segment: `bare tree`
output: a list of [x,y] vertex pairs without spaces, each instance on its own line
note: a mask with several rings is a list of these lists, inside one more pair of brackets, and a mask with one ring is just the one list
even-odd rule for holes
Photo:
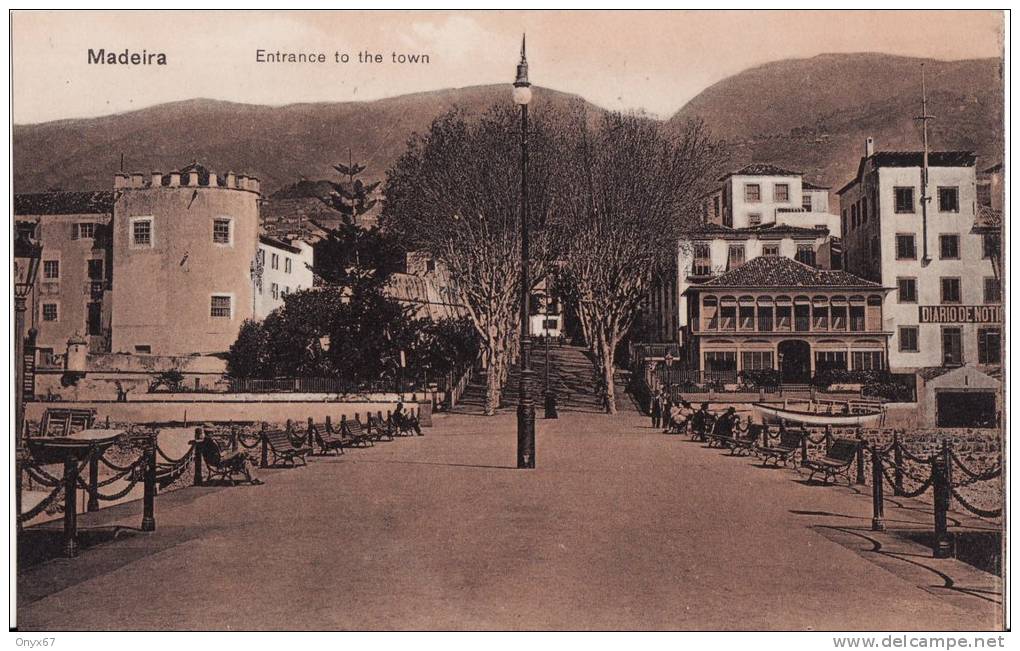
[[[382,219],[382,227],[398,235],[408,248],[427,251],[446,264],[464,299],[471,320],[482,339],[482,352],[488,369],[485,412],[490,415],[498,408],[511,361],[518,352],[520,253],[520,127],[516,112],[511,107],[494,107],[475,120],[456,110],[435,120],[426,134],[413,136],[406,151],[388,173]],[[533,121],[530,131],[530,205],[532,277],[536,283],[542,279],[548,258],[548,241],[540,227],[549,208],[549,141],[543,121]]]
[[670,132],[660,123],[632,114],[609,113],[595,123],[582,111],[576,111],[558,149],[557,188],[565,190],[557,194],[553,209],[567,249],[561,255],[561,282],[578,313],[582,332],[588,345],[608,413],[616,413],[613,373],[617,345],[629,330],[656,274],[675,260],[682,231],[697,219],[698,200],[709,188],[710,173],[722,153],[700,122],[691,122],[678,132]]

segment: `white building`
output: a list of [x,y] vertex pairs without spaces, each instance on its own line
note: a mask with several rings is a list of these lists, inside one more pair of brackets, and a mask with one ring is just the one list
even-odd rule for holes
[[997,269],[998,231],[979,220],[974,153],[951,151],[930,152],[927,215],[922,212],[922,152],[875,152],[869,137],[856,177],[839,191],[843,227],[844,263],[846,270],[894,290],[885,297],[883,329],[896,333],[889,347],[889,367],[893,372],[911,372],[928,367],[969,365],[998,366],[1001,362],[1002,317],[1001,278]]
[[286,242],[260,234],[255,261],[252,266],[254,289],[254,315],[256,319],[263,319],[276,309],[284,305],[283,297],[288,294],[313,287],[313,249],[311,245],[303,241]]

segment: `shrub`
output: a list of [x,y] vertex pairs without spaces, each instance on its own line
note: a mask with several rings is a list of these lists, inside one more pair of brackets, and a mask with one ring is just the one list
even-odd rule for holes
[[753,370],[744,370],[739,373],[739,377],[743,385],[750,390],[755,390],[761,388],[777,386],[780,382],[780,375],[778,370],[774,369],[755,369]]

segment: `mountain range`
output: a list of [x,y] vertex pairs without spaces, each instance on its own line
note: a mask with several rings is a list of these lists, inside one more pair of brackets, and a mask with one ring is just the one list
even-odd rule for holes
[[[507,84],[425,92],[368,102],[310,103],[276,106],[252,105],[204,99],[180,101],[109,116],[13,126],[15,192],[108,189],[123,157],[125,171],[167,171],[197,161],[216,171],[230,170],[257,175],[268,193],[283,189],[293,197],[295,181],[337,177],[332,165],[352,158],[366,165],[365,180],[380,179],[404,149],[409,135],[426,130],[433,119],[456,106],[475,113],[510,99]],[[767,162],[803,172],[809,181],[838,188],[854,174],[867,136],[875,137],[877,150],[920,149],[919,128],[913,118],[920,113],[921,63],[925,64],[930,113],[936,116],[929,131],[932,148],[975,150],[982,166],[1000,162],[1003,154],[1003,81],[1001,60],[936,61],[877,54],[828,54],[805,59],[779,61],[743,71],[706,88],[666,121],[672,125],[697,117],[727,144],[732,170],[751,162]],[[576,96],[536,87],[534,112],[579,100]]]

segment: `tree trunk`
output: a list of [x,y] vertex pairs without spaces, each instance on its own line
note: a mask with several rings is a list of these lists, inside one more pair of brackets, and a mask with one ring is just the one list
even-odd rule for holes
[[485,415],[491,416],[495,414],[500,405],[502,388],[503,388],[503,367],[505,363],[505,354],[502,354],[493,347],[489,347],[486,353],[487,364],[486,393],[484,411]]
[[615,347],[611,344],[607,342],[602,343],[601,359],[603,379],[605,386],[605,398],[606,402],[605,407],[607,414],[614,414],[618,413],[615,397],[614,372],[614,365]]

